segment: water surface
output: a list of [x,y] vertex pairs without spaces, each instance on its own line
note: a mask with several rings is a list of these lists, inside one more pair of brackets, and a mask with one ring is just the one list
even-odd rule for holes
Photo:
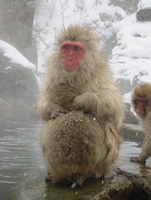
[[[18,116],[4,117],[0,117],[0,188],[1,200],[30,200],[34,199],[41,200],[41,199],[60,200],[88,199],[99,192],[105,181],[106,180],[91,180],[84,184],[83,188],[77,187],[73,188],[73,190],[71,186],[55,186],[50,183],[45,183],[44,178],[46,175],[46,170],[40,147],[39,140],[39,136],[43,123],[40,121],[36,121],[32,119],[29,115],[23,115],[21,118],[19,114]],[[128,168],[133,171],[137,169],[139,174],[141,168],[139,164],[130,164],[129,159],[132,156],[138,156],[141,150],[141,146],[138,145],[138,143],[125,140],[121,145],[120,154],[120,158],[116,165],[121,166],[126,169]],[[148,160],[143,170],[150,170],[151,159]]]

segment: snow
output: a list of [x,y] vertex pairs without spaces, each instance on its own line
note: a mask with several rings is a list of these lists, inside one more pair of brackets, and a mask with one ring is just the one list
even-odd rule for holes
[[121,78],[127,80],[125,79],[130,80],[131,83],[133,83],[134,77],[137,77],[141,82],[145,81],[147,82],[151,82],[151,28],[151,22],[137,22],[136,17],[136,13],[129,17],[128,17],[106,31],[106,37],[110,37],[111,33],[115,33],[117,38],[117,46],[113,48],[112,52],[112,56],[110,60],[109,59],[109,64],[110,64],[114,73],[115,79]]
[[149,0],[144,0],[140,1],[140,3],[138,5],[138,10],[142,9],[151,8],[151,1]]
[[4,52],[4,56],[5,56],[10,59],[11,64],[12,63],[16,63],[19,64],[24,67],[27,68],[32,69],[34,71],[36,70],[36,66],[27,60],[17,49],[5,42],[1,40],[0,41],[0,49]]
[[123,95],[123,101],[126,103],[130,103],[131,102],[131,98],[132,92],[128,92],[130,93],[125,93],[127,94]]

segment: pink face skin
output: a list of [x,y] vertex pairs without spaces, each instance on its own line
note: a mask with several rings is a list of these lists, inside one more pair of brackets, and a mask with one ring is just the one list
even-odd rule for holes
[[142,97],[136,97],[135,101],[136,105],[136,112],[140,115],[144,115],[145,111],[145,106],[147,105],[147,101],[146,98]]
[[65,71],[69,73],[77,70],[77,69],[79,65],[79,60],[82,60],[85,56],[86,50],[85,46],[82,42],[72,41],[68,41],[64,42],[61,46],[60,50],[60,54],[63,60],[63,67]]

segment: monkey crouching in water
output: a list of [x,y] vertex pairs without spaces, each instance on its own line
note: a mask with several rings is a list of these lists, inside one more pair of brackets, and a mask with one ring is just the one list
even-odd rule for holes
[[117,133],[113,133],[114,137],[110,135],[112,141],[108,141],[106,137],[103,129],[92,114],[87,113],[87,114],[82,111],[76,111],[74,105],[73,100],[79,93],[75,89],[63,84],[58,86],[51,92],[50,97],[50,101],[62,106],[69,110],[69,113],[60,116],[53,120],[48,121],[41,131],[40,138],[41,145],[44,156],[47,169],[49,173],[45,180],[50,180],[54,183],[62,183],[75,182],[79,185],[82,185],[84,181],[88,178],[96,177],[97,178],[102,177],[109,173],[113,167],[115,161],[118,157],[118,153],[120,144],[120,139]]
[[[50,174],[50,178],[54,182],[61,182],[61,179],[65,179],[70,181],[74,181],[80,185],[82,185],[83,181],[90,177],[94,177],[98,178],[106,174],[114,163],[118,156],[118,152],[120,144],[120,140],[118,134],[123,118],[123,102],[117,86],[114,82],[108,66],[105,62],[100,53],[98,38],[96,38],[91,30],[77,26],[70,26],[66,29],[62,29],[58,35],[54,48],[47,61],[47,67],[42,86],[40,98],[38,104],[38,109],[40,117],[48,122],[47,123],[41,133],[41,142],[47,167]],[[69,112],[69,108],[54,101],[51,97],[54,89],[61,84],[64,84],[74,88],[79,92],[73,99],[73,104],[76,110]],[[53,149],[51,152],[46,150],[49,148]],[[59,97],[59,95],[55,95],[55,99]],[[48,138],[53,136],[52,141]],[[68,144],[69,148],[65,148]]]
[[143,142],[141,153],[139,156],[140,157],[131,157],[129,161],[141,163],[145,163],[146,159],[150,156],[151,156],[151,84],[149,83],[142,83],[135,87],[135,88],[132,94],[132,106],[139,119],[140,123],[142,127],[146,133],[146,136]]

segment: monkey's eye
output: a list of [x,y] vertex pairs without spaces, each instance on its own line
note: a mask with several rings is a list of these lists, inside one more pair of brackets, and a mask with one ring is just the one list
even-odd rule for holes
[[62,48],[66,49],[70,49],[70,46],[68,45],[66,45]]
[[76,46],[75,45],[74,50],[80,50],[82,49],[78,46]]
[[142,99],[137,99],[136,98],[135,103],[140,104],[138,103],[147,104],[147,101]]

